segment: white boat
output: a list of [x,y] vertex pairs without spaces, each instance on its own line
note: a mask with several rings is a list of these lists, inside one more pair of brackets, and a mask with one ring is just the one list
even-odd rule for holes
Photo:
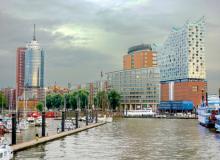
[[98,121],[111,123],[113,120],[113,119],[110,115],[108,118],[105,114],[103,117],[98,117]]
[[153,109],[151,108],[145,108],[147,109],[139,110],[130,110],[124,111],[124,115],[127,116],[132,116],[130,117],[135,116],[133,117],[137,116],[141,116],[139,117],[144,116],[153,116],[157,114],[151,110]]
[[[12,130],[12,122],[13,121],[9,120],[5,122],[5,126],[9,131],[11,134]],[[16,127],[16,133],[20,133],[21,132],[20,127],[18,124]]]
[[[35,126],[42,126],[42,117],[41,116],[37,118],[35,120]],[[45,124],[47,127],[47,122],[45,118]]]
[[220,132],[220,115],[216,115],[215,118],[216,116],[215,128],[217,132]]
[[0,148],[0,160],[9,160],[13,158],[13,152],[12,148],[8,145],[6,139],[5,141],[4,137],[1,137]]
[[33,117],[28,117],[27,120],[29,124],[29,126],[35,126],[35,118]]
[[35,126],[42,126],[42,117],[37,117],[39,118],[35,119]]
[[65,120],[65,129],[70,130],[71,130],[75,129],[75,125],[74,125],[73,121],[69,120]]
[[23,120],[22,120],[19,122],[19,126],[20,130],[27,130],[29,126],[28,120],[27,122],[24,118]]
[[212,128],[213,127],[215,126],[216,116],[218,113],[219,106],[209,106],[201,105],[197,110],[198,116],[198,120],[201,125]]

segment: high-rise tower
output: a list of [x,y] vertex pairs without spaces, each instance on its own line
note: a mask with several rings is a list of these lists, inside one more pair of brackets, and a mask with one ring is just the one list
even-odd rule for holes
[[206,77],[205,58],[205,48],[204,44],[205,38],[205,21],[203,16],[201,19],[195,22],[186,22],[182,28],[173,28],[169,36],[162,47],[159,52],[159,62],[161,78],[161,101],[165,101],[188,100],[193,101],[194,105],[196,106],[200,104],[202,100],[202,97],[205,93],[207,89]]
[[26,48],[24,47],[19,47],[18,49],[17,47],[16,58],[16,91],[17,95],[15,96],[20,97],[21,97],[23,93],[24,87],[24,76],[25,72],[24,74],[25,70],[25,52]]
[[42,95],[41,90],[43,90],[44,86],[44,51],[41,47],[40,49],[40,45],[36,39],[35,28],[35,24],[34,26],[34,30],[33,39],[31,42],[27,43],[25,53],[25,76],[24,85],[26,89],[27,89],[29,94],[26,96],[29,98],[33,98],[42,99]]
[[33,40],[26,45],[25,58],[25,87],[28,88],[43,88],[44,86],[44,50],[40,48],[40,46],[37,40],[36,41],[35,28],[34,26],[34,31]]

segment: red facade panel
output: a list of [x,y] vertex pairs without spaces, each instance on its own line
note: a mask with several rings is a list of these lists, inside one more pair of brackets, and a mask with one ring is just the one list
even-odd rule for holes
[[[185,101],[183,100],[192,101],[194,104],[194,106],[197,106],[201,104],[202,100],[202,93],[205,99],[205,94],[207,90],[207,82],[201,81],[191,81],[193,82],[188,81],[186,82],[175,82],[174,85],[174,92],[173,90],[174,96],[174,101],[179,101],[177,100]],[[169,85],[168,83],[164,83],[162,84],[161,85],[161,101],[168,101],[169,99]]]

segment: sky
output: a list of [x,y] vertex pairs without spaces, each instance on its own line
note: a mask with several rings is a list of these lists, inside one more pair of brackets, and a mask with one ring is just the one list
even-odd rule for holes
[[42,48],[46,49],[45,64],[45,86],[56,84],[67,86],[68,82],[72,84],[72,86],[100,79],[100,71],[108,72],[122,69],[123,55],[127,54],[127,49],[132,46],[143,43],[150,43],[163,44],[170,32],[172,27],[182,27],[187,20],[196,21],[205,15],[206,21],[206,61],[208,88],[209,93],[217,93],[220,86],[220,49],[219,45],[220,35],[220,0],[64,0],[0,0],[0,88],[5,87],[15,87],[16,63],[16,48],[25,46],[27,42],[32,40],[33,34],[33,25],[36,24],[36,36]]

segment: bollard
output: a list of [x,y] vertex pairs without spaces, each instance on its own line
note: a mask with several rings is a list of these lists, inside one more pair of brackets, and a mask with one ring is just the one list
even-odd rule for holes
[[64,132],[65,130],[65,113],[66,112],[62,111],[62,116],[61,127],[61,131]]
[[75,113],[75,128],[76,128],[80,127],[78,125],[78,114],[79,114],[77,110]]
[[14,112],[12,115],[12,145],[15,145],[16,143],[16,115]]
[[86,110],[86,125],[88,125],[88,110]]
[[128,115],[128,109],[126,107],[126,118]]
[[45,120],[46,122],[45,116],[45,112],[42,112],[42,137],[45,137],[45,131],[46,125]]
[[96,109],[96,111],[95,114],[96,112],[95,123],[98,123],[98,113]]

